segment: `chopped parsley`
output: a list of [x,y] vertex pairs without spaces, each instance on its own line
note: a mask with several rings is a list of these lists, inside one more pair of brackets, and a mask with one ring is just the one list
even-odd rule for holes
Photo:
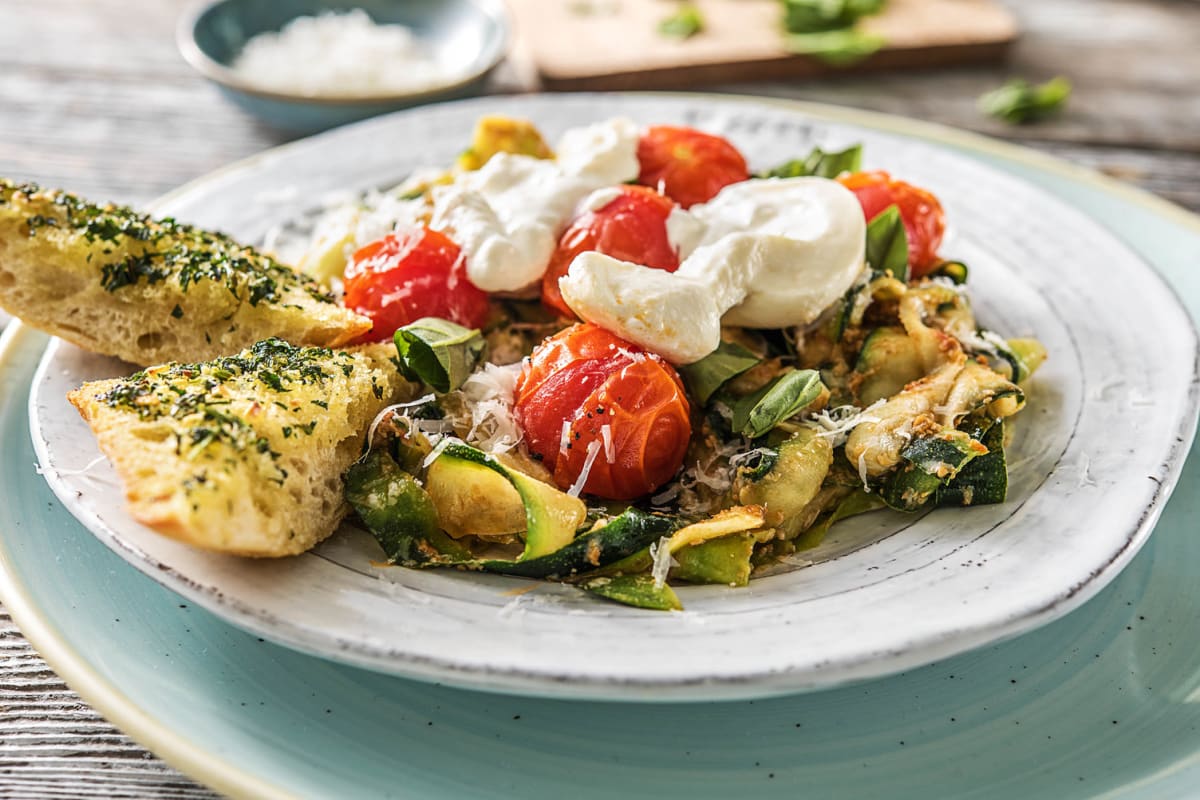
[[95,255],[102,287],[112,293],[129,286],[173,281],[184,291],[205,280],[223,284],[236,299],[252,304],[282,302],[290,291],[303,291],[318,302],[333,303],[335,299],[310,280],[261,253],[219,233],[208,232],[178,222],[169,217],[157,220],[122,206],[94,204],[72,194],[41,189],[37,184],[17,184],[0,178],[0,204],[9,205],[16,196],[40,211],[24,219],[28,237],[36,237],[42,228],[53,227],[73,232],[91,245],[100,245],[98,254],[94,248],[87,258],[90,263]]
[[[119,382],[99,399],[110,407],[129,411],[148,421],[168,420],[176,441],[176,452],[189,461],[205,456],[219,457],[213,446],[222,445],[235,452],[265,455],[274,463],[280,454],[271,449],[269,440],[263,436],[244,418],[229,408],[231,401],[220,391],[226,386],[240,387],[243,395],[252,395],[251,386],[260,383],[281,394],[303,385],[323,385],[339,371],[348,376],[354,369],[353,357],[346,352],[314,347],[297,347],[278,339],[267,339],[236,355],[196,364],[172,364],[139,372]],[[298,432],[311,436],[319,420],[312,420],[281,427],[283,437],[289,438]],[[275,405],[287,411],[292,410],[274,400]],[[324,401],[311,401],[317,405],[326,408]],[[276,465],[280,474],[286,477],[284,471]]]

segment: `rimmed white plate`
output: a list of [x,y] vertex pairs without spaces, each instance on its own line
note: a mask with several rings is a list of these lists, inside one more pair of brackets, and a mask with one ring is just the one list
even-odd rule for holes
[[1156,273],[1102,227],[1039,190],[952,153],[892,135],[818,120],[788,109],[705,97],[580,95],[478,100],[400,114],[291,145],[196,182],[155,209],[254,241],[275,223],[304,217],[326,192],[390,184],[416,167],[448,163],[481,113],[526,115],[549,132],[621,113],[640,121],[690,124],[728,135],[759,168],[805,153],[811,147],[864,143],[868,167],[884,168],[933,190],[944,202],[954,232],[943,251],[971,264],[971,290],[983,323],[1007,335],[1038,335],[1052,356],[1033,381],[1012,449],[1010,500],[998,506],[934,512],[918,519],[879,513],[841,524],[808,567],[754,581],[749,588],[683,587],[683,614],[654,614],[608,605],[553,585],[516,595],[528,582],[496,576],[374,568],[378,552],[366,536],[344,529],[311,554],[285,561],[255,562],[213,556],[161,539],[126,516],[116,481],[92,440],[63,397],[83,381],[126,373],[129,367],[58,344],[48,348],[29,401],[34,445],[52,488],[72,513],[114,550],[143,571],[237,624],[291,647],[387,672],[492,690],[597,698],[658,699],[747,697],[827,686],[902,670],[1028,630],[1076,607],[1110,581],[1145,541],[1176,478],[1195,430],[1197,398],[1197,342],[1188,317]]

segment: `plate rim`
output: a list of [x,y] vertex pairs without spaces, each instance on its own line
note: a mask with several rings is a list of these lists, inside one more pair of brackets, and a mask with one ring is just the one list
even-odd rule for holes
[[[0,547],[0,598],[26,638],[73,690],[138,742],[157,751],[170,765],[223,792],[259,796],[291,796],[220,759],[146,714],[124,692],[90,667],[87,658],[73,647],[25,593],[4,547]],[[664,96],[721,99],[775,106],[835,121],[866,126],[980,154],[989,154],[1050,173],[1071,182],[1088,185],[1200,234],[1200,217],[1166,200],[1077,165],[1010,143],[932,123],[885,114],[777,98],[709,93],[637,93],[641,96]],[[24,337],[38,334],[15,321],[0,336],[0,366],[6,363]],[[155,204],[169,201],[198,182],[251,164],[265,155],[261,153],[215,171],[163,195]]]
[[[1189,446],[1197,428],[1196,410],[1200,403],[1200,342],[1193,319],[1172,285],[1137,251],[1114,235],[1117,244],[1149,271],[1157,286],[1164,290],[1187,328],[1192,358],[1186,404],[1189,414],[1175,426],[1173,442],[1152,477],[1157,485],[1106,560],[1070,584],[1061,586],[1040,604],[1010,610],[984,624],[929,635],[917,646],[846,657],[835,675],[800,665],[772,665],[734,674],[697,674],[653,677],[590,673],[520,664],[467,663],[432,652],[415,653],[365,645],[335,634],[316,632],[222,592],[220,588],[150,557],[101,521],[100,531],[85,523],[102,542],[142,573],[243,629],[302,652],[383,673],[429,681],[447,681],[466,688],[510,694],[640,702],[767,697],[828,688],[889,675],[1013,637],[1046,624],[1079,607],[1108,584],[1145,544],[1183,469],[1180,448]],[[319,149],[324,138],[338,135],[332,131],[274,148],[204,176],[154,201],[153,208],[205,187],[297,149]],[[683,93],[581,93],[535,96],[532,100],[552,103],[598,97],[636,101],[656,97],[719,100],[727,96]],[[781,103],[784,109],[819,120],[839,122],[843,116],[859,126],[895,131],[852,119],[859,113],[842,108],[832,117],[810,112],[806,104]],[[69,507],[74,490],[51,471],[45,476],[56,496]],[[1051,196],[1063,213],[1078,218],[1081,224],[1099,224],[1086,214]],[[35,449],[44,462],[47,447],[36,419],[31,424]],[[441,105],[462,107],[494,105],[494,96]],[[751,96],[732,96],[733,101],[759,108],[772,106]],[[36,374],[41,375],[50,364],[44,358]],[[361,126],[387,124],[380,117]],[[1025,181],[1021,182],[1037,192],[1045,191]],[[865,116],[892,119],[868,112]]]

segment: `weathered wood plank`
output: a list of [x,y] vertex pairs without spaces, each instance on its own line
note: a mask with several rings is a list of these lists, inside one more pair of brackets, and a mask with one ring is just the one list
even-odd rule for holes
[[[905,72],[879,76],[849,76],[801,82],[731,87],[735,89],[867,108],[961,127],[1005,138],[1034,142],[1065,142],[1116,147],[1154,148],[1200,153],[1200,96],[1194,82],[1200,71],[1200,4],[1185,2],[1126,2],[1122,0],[1008,0],[1024,29],[1006,66],[945,71]],[[1042,81],[1059,74],[1070,77],[1075,87],[1064,114],[1029,127],[1016,127],[982,116],[975,106],[978,96],[1014,75]]]
[[27,798],[85,797],[176,798],[183,800],[208,800],[216,795],[190,781],[149,754],[80,701],[30,648],[8,616],[0,607],[0,797],[23,800]]

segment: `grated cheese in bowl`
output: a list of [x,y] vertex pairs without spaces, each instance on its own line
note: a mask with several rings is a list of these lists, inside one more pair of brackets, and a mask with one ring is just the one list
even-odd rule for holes
[[230,66],[238,76],[262,89],[311,97],[334,96],[379,96],[423,91],[442,85],[453,77],[409,28],[395,24],[377,24],[361,8],[342,13],[330,12],[295,18],[277,32],[266,32],[253,36]]

